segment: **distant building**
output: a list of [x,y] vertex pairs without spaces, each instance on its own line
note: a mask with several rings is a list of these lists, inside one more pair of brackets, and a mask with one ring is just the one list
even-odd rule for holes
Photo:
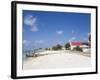
[[82,48],[83,52],[89,52],[90,48],[89,50],[89,46],[82,44],[80,47]]
[[72,51],[75,47],[79,46],[80,47],[82,45],[81,42],[70,42],[70,48]]
[[70,42],[70,49],[72,50],[76,47],[78,46],[82,48],[83,52],[88,52],[89,50],[89,46],[86,44],[81,43],[83,42]]

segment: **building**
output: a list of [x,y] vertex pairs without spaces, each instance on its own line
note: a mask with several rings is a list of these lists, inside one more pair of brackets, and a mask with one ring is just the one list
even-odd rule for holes
[[75,47],[79,46],[80,47],[82,45],[81,42],[70,42],[70,48],[72,51]]
[[70,42],[70,49],[72,50],[76,47],[78,46],[83,49],[81,50],[84,52],[88,52],[90,50],[88,45],[86,44],[81,43],[83,42]]
[[80,47],[82,48],[83,52],[89,52],[90,51],[89,46],[85,45],[81,45]]

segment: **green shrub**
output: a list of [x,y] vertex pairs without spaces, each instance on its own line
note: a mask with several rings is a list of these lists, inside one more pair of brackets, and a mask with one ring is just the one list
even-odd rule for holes
[[82,53],[82,48],[78,46],[77,46],[72,50],[81,51]]
[[53,50],[61,50],[62,48],[63,47],[59,44],[57,44],[57,45],[52,47]]
[[70,43],[66,43],[68,44],[65,44],[65,48],[66,50],[70,50]]

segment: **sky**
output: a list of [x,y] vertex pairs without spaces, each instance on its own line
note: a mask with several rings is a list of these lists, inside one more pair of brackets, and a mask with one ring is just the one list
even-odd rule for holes
[[88,13],[79,13],[63,12],[59,12],[43,11],[23,10],[23,32],[22,30],[23,34],[23,49],[26,50],[41,48],[49,48],[57,44],[59,44],[64,45],[70,41],[73,42],[79,41],[80,42],[86,42],[88,39],[88,33],[90,33],[90,23],[91,25],[90,21],[91,15]]

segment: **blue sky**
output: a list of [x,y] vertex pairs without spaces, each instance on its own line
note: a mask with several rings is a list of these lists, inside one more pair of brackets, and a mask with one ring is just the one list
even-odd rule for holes
[[39,48],[43,47],[41,48],[52,47],[54,45],[59,44],[63,45],[67,43],[69,40],[72,41],[87,41],[88,37],[88,33],[90,33],[90,14],[86,13],[77,13],[61,12],[53,12],[41,11],[37,11],[23,10],[23,49],[27,49],[27,50],[35,48]]

